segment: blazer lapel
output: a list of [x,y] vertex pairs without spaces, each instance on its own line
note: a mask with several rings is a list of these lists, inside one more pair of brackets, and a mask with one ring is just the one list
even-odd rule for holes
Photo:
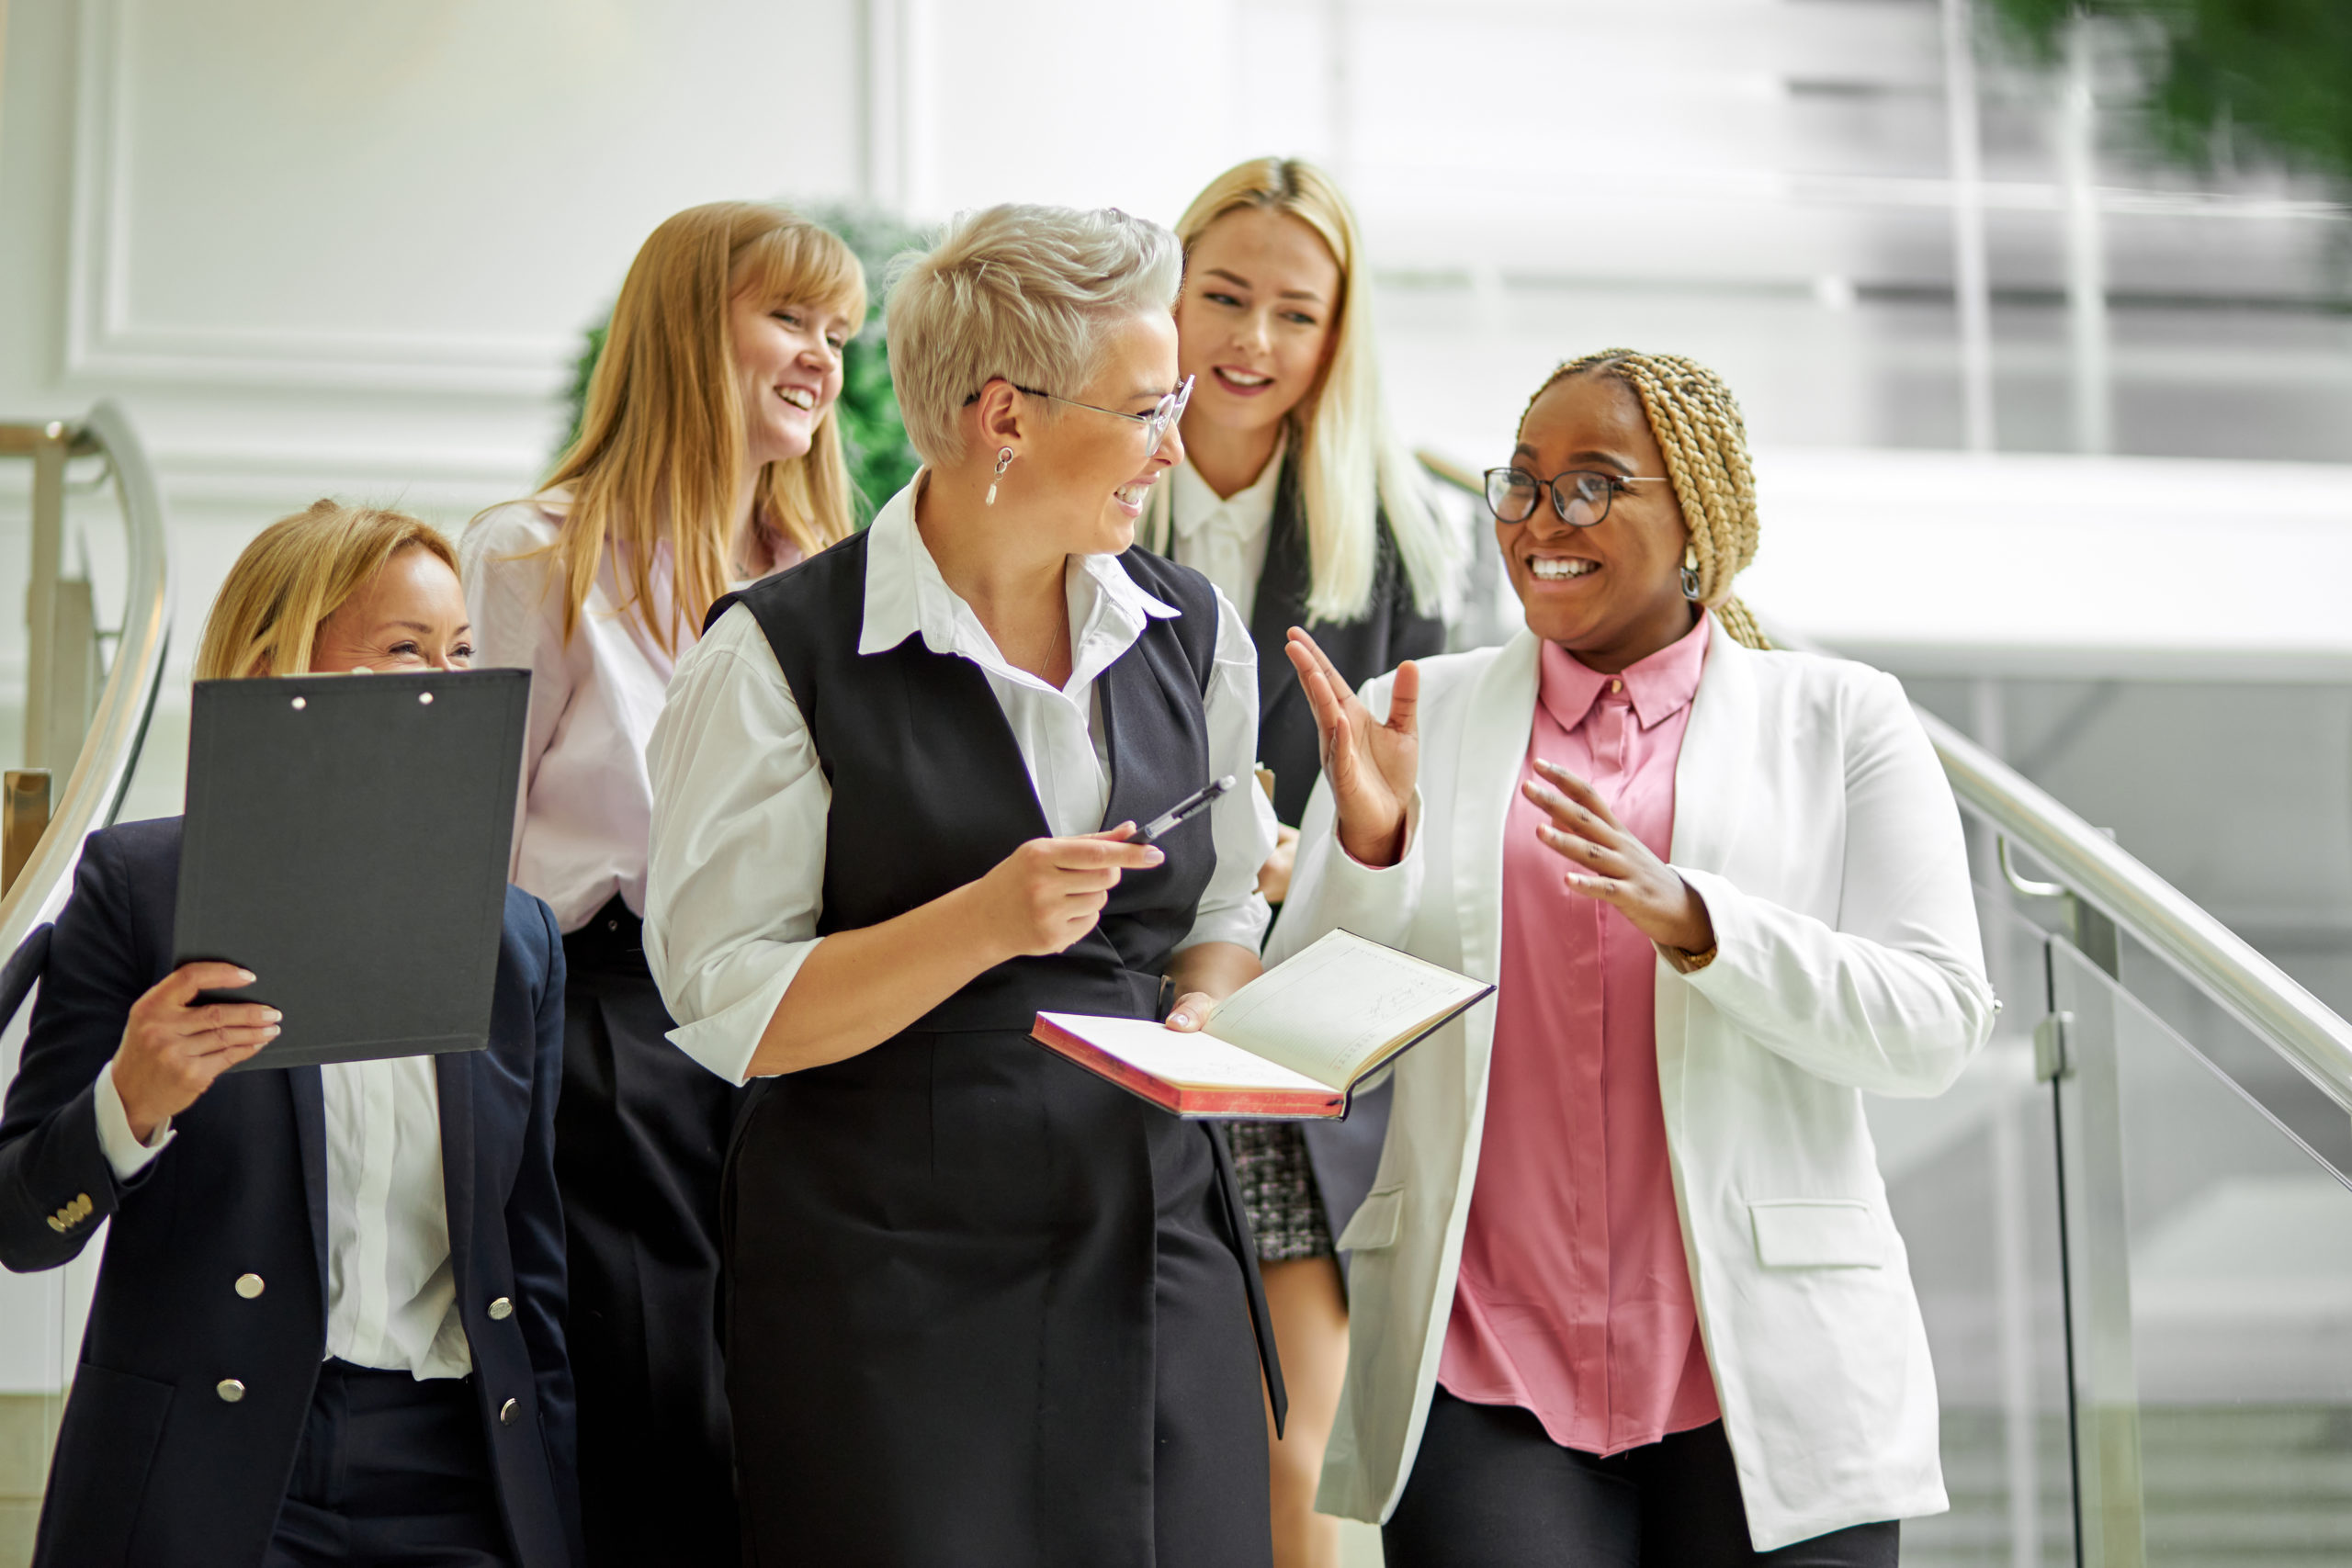
[[1455,892],[1464,970],[1474,976],[1489,982],[1498,976],[1503,833],[1531,736],[1539,670],[1539,641],[1523,627],[1506,644],[1480,677],[1472,694],[1454,778]]
[[286,1080],[292,1100],[299,1154],[302,1169],[306,1203],[316,1262],[322,1304],[327,1301],[329,1286],[328,1248],[328,1181],[322,1069],[316,1066],[286,1068]]
[[1264,734],[1268,717],[1282,703],[1298,694],[1295,674],[1286,656],[1281,654],[1290,625],[1305,625],[1304,604],[1309,585],[1309,562],[1303,513],[1298,498],[1295,463],[1286,456],[1270,523],[1267,550],[1253,602],[1249,610],[1251,639],[1261,653],[1259,667],[1261,734]]
[[[1748,795],[1741,784],[1757,751],[1758,718],[1753,651],[1734,641],[1718,622],[1712,627],[1705,662],[1677,762],[1670,862],[1696,870],[1721,873],[1726,869],[1738,837]],[[1661,957],[1657,962],[1657,1051],[1661,1097],[1671,1145],[1679,1140],[1684,1125],[1685,1069],[1690,1002],[1687,988]]]
[[1740,782],[1755,754],[1758,720],[1754,693],[1754,652],[1735,641],[1718,623],[1711,627],[1706,659],[1677,763],[1671,861],[1710,873],[1724,871],[1737,836],[1747,795]]
[[488,1056],[486,1050],[440,1053],[435,1058],[442,1147],[445,1208],[451,1252],[453,1274],[462,1289],[470,1277],[470,1246],[473,1236],[476,1171],[474,1085],[477,1062]]

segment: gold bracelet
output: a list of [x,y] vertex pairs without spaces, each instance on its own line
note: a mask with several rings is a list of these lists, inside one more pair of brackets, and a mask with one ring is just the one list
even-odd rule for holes
[[1705,950],[1695,953],[1678,948],[1668,947],[1662,949],[1671,965],[1680,974],[1689,975],[1706,968],[1717,957],[1719,943],[1711,943]]

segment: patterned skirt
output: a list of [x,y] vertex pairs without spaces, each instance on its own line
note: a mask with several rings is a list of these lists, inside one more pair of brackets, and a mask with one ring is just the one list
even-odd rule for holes
[[1241,1121],[1227,1123],[1227,1138],[1260,1261],[1266,1262],[1335,1256],[1332,1237],[1300,1125],[1290,1122]]

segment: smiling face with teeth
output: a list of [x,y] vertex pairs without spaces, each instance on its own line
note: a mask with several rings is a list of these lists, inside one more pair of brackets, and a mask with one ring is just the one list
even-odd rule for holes
[[[965,457],[952,483],[978,492],[993,483],[1001,497],[989,509],[1017,525],[1027,548],[1049,557],[1122,553],[1130,547],[1154,483],[1185,454],[1179,427],[1170,424],[1157,450],[1147,450],[1149,434],[1139,419],[1177,387],[1177,331],[1170,313],[1157,310],[1136,314],[1104,330],[1096,371],[1083,386],[1041,388],[1065,400],[1028,394],[1001,378],[992,380],[966,410]],[[1010,448],[1012,456],[1001,480],[993,473],[996,457]]]
[[1177,310],[1182,370],[1195,378],[1195,391],[1184,420],[1194,468],[1218,492],[1228,494],[1253,482],[1274,449],[1283,422],[1315,389],[1329,357],[1342,287],[1340,266],[1321,237],[1301,219],[1278,211],[1244,206],[1216,220],[1189,246],[1184,287]]
[[[1618,491],[1603,521],[1583,529],[1565,522],[1546,498],[1523,524],[1495,523],[1498,543],[1532,631],[1567,649],[1589,668],[1608,673],[1623,669],[1678,640],[1694,626],[1697,609],[1680,592],[1679,570],[1687,536],[1682,512],[1668,483],[1642,483]],[[1510,464],[1542,478],[1581,468],[1625,478],[1665,475],[1664,458],[1637,396],[1615,377],[1589,374],[1555,382],[1528,410]]]
[[769,463],[789,461],[808,454],[820,425],[834,406],[842,387],[843,345],[858,327],[835,306],[768,299],[757,290],[740,291],[729,304],[729,349],[738,375],[738,397],[744,412],[747,465],[754,471]]

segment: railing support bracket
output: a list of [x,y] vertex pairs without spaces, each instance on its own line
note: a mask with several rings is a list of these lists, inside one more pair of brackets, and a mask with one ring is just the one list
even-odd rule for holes
[[2060,1081],[2074,1077],[2068,1048],[2068,1032],[2074,1021],[2073,1012],[2058,1011],[2048,1015],[2036,1025],[2033,1035],[2036,1080],[2041,1082]]

